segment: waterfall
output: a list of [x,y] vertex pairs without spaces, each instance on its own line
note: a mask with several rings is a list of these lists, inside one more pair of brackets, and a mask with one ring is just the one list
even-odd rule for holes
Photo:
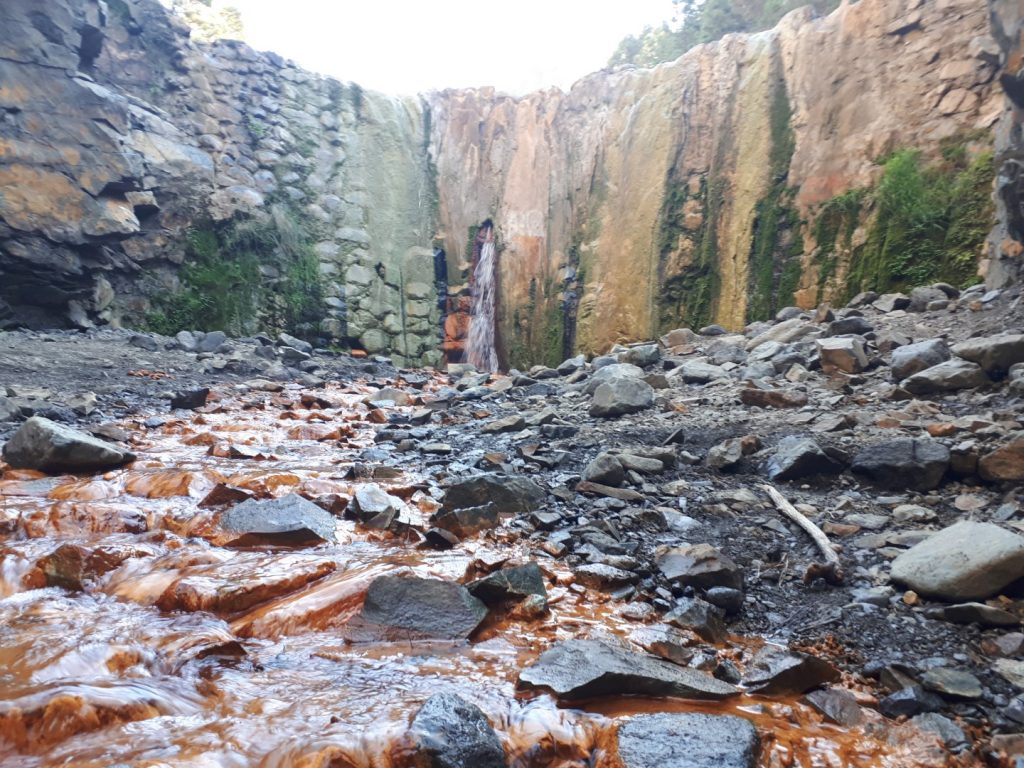
[[468,362],[481,371],[497,371],[498,363],[495,341],[495,322],[497,266],[493,229],[488,220],[481,227],[476,240],[480,243],[479,256],[473,273],[471,314],[470,325],[466,349]]

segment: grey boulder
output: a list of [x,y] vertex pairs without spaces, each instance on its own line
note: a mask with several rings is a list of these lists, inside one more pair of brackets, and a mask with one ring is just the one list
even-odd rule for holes
[[901,386],[909,392],[916,395],[925,395],[983,386],[989,383],[989,379],[978,364],[963,359],[951,359],[915,373],[902,382]]
[[852,472],[865,478],[879,487],[897,490],[908,489],[923,491],[937,488],[950,464],[950,452],[945,446],[935,440],[924,438],[897,438],[872,445],[863,449],[855,456],[851,468]]
[[625,768],[752,768],[756,765],[759,748],[759,737],[756,729],[750,721],[737,716],[696,713],[660,713],[632,717],[618,729],[617,740],[619,759]]
[[650,385],[640,379],[628,378],[616,378],[599,385],[595,391],[589,411],[591,416],[600,417],[612,417],[639,412],[651,407],[654,401],[654,390]]
[[4,446],[2,453],[4,460],[14,468],[37,470],[50,473],[100,471],[118,467],[135,460],[133,453],[85,433],[42,417],[35,416],[25,421]]
[[412,576],[381,576],[371,581],[359,618],[361,622],[379,626],[391,630],[395,639],[409,637],[416,639],[464,639],[473,633],[489,612],[487,607],[463,586],[453,582]]
[[275,544],[304,544],[317,540],[330,543],[336,542],[336,520],[330,513],[299,495],[294,493],[279,498],[267,500],[249,499],[227,510],[221,517],[220,524],[224,530],[237,536],[229,543],[234,546],[244,546],[270,543]]
[[508,763],[501,743],[483,712],[475,705],[453,694],[439,692],[425,702],[413,720],[409,734],[418,754],[423,760],[416,763],[434,768],[504,768]]
[[943,339],[930,339],[898,347],[892,351],[891,366],[894,379],[900,381],[914,374],[942,363],[950,359],[951,354]]

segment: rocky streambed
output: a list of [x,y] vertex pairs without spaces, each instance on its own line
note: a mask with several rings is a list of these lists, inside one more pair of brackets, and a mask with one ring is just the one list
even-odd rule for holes
[[[181,334],[175,339],[116,331],[0,334],[4,460],[0,482],[0,761],[10,766],[414,766],[909,766],[1014,764],[1024,720],[1020,580],[1024,573],[1019,491],[1024,469],[1018,364],[1024,362],[1024,324],[1015,297],[939,286],[902,296],[862,297],[843,310],[788,311],[741,334],[684,330],[595,359],[507,374],[397,370],[384,358],[360,359],[311,348],[298,340]],[[781,510],[770,488],[827,537],[836,562]]]

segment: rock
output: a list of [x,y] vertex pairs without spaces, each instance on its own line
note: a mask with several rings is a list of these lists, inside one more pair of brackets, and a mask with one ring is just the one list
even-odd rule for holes
[[485,424],[481,428],[481,432],[489,434],[495,434],[509,432],[517,432],[526,428],[526,422],[524,418],[518,414],[514,414],[500,419],[493,420]]
[[381,576],[371,582],[359,617],[363,622],[396,630],[395,640],[411,636],[420,639],[465,639],[473,633],[488,613],[486,605],[471,594],[464,586],[443,580],[408,576]]
[[863,343],[859,338],[845,337],[835,337],[831,338],[818,339],[816,343],[820,357],[822,369],[826,374],[840,372],[852,374],[862,372],[866,367],[868,362]]
[[[655,474],[663,472],[665,468],[664,464],[660,459],[634,455],[629,453],[621,453],[616,456],[624,469],[647,474]],[[671,458],[675,460],[674,453]]]
[[817,326],[807,321],[800,316],[777,324],[757,335],[746,344],[746,351],[751,352],[763,344],[773,341],[785,344],[817,332]]
[[484,474],[455,483],[446,490],[442,503],[446,509],[464,509],[491,505],[499,515],[534,512],[545,500],[546,494],[542,488],[528,478],[512,475]]
[[473,704],[452,693],[438,693],[427,700],[416,714],[409,731],[409,736],[420,759],[415,764],[424,768],[505,768],[507,761],[501,742],[483,712]]
[[855,456],[851,466],[852,472],[865,478],[880,487],[896,490],[909,489],[921,491],[932,490],[940,484],[950,463],[950,451],[938,441],[925,438],[897,438],[865,447]]
[[581,354],[575,357],[567,359],[557,366],[556,370],[559,375],[563,376],[567,376],[576,372],[584,368],[586,364],[586,356]]
[[673,378],[677,377],[690,384],[705,384],[717,380],[725,380],[730,378],[729,372],[719,366],[695,361],[691,361],[683,364],[671,374]]
[[3,447],[2,455],[5,461],[15,469],[33,469],[50,473],[64,473],[101,471],[118,467],[136,460],[135,454],[87,434],[39,416],[34,416],[23,423]]
[[742,683],[752,692],[766,696],[780,696],[800,694],[838,680],[840,676],[838,670],[825,660],[770,644],[764,646],[749,663]]
[[373,523],[372,527],[383,529],[388,528],[402,507],[402,500],[391,495],[378,485],[371,483],[357,485],[353,495],[351,508],[355,514],[356,519],[364,523]]
[[160,346],[156,339],[150,336],[141,334],[134,334],[129,339],[129,344],[134,347],[149,351],[157,351],[160,347]]
[[684,587],[689,586],[700,589],[709,589],[713,587],[727,587],[733,589],[742,590],[743,586],[742,572],[738,565],[727,556],[711,545],[704,543],[667,548],[662,548],[657,551],[655,560],[659,569],[666,578],[678,585]]
[[804,701],[824,716],[827,721],[846,727],[855,727],[864,721],[864,715],[855,696],[847,690],[835,688],[825,688],[807,693],[804,697]]
[[1019,433],[1013,439],[981,457],[978,463],[978,472],[982,479],[990,481],[1017,481],[1024,480],[1024,435]]
[[865,335],[874,331],[874,327],[865,318],[857,316],[849,316],[831,322],[827,329],[827,335],[831,337],[847,335]]
[[624,768],[755,768],[760,744],[757,730],[750,721],[737,716],[696,713],[662,713],[633,716],[617,730],[618,757]]
[[213,331],[204,334],[202,338],[196,343],[196,352],[216,352],[220,350],[227,341],[227,337],[225,333],[221,331]]
[[1003,587],[1024,576],[1024,538],[991,523],[961,521],[931,536],[899,556],[892,562],[891,579],[925,596],[957,601],[983,599],[998,593]]
[[920,313],[926,311],[932,302],[944,305],[948,304],[950,297],[941,289],[934,287],[916,287],[911,292],[910,297],[910,301],[906,309],[910,312]]
[[221,515],[220,524],[224,530],[237,536],[230,542],[230,546],[247,546],[265,543],[284,544],[308,544],[312,539],[331,543],[336,542],[336,520],[330,513],[299,495],[293,493],[276,499],[262,500],[250,499],[234,506]]
[[926,671],[921,677],[921,684],[925,689],[939,694],[949,699],[956,700],[967,700],[980,698],[983,693],[983,688],[978,678],[965,670],[946,667],[938,667]]
[[910,304],[910,298],[904,294],[900,293],[891,293],[887,294],[883,294],[873,301],[871,303],[874,308],[884,313],[888,313],[898,310],[904,310],[908,308]]
[[278,335],[277,340],[278,345],[292,349],[307,355],[313,354],[313,346],[308,342],[295,337],[289,334],[283,332]]
[[942,339],[931,339],[897,347],[892,351],[891,362],[891,367],[894,379],[900,381],[926,369],[947,361],[951,358],[950,350]]
[[519,601],[531,595],[538,595],[546,599],[547,595],[543,574],[535,561],[524,565],[503,568],[467,585],[467,588],[473,596],[479,599],[489,606],[509,601]]
[[661,360],[661,351],[657,344],[647,344],[632,347],[619,355],[619,361],[623,363],[635,365],[642,368],[655,364]]
[[1024,660],[1008,659],[996,659],[992,665],[993,670],[1009,682],[1018,688],[1024,688]]
[[631,364],[612,363],[597,368],[597,359],[594,363],[596,371],[586,383],[582,390],[589,395],[593,395],[601,384],[615,380],[629,378],[642,379],[644,375],[643,369]]
[[613,591],[637,582],[639,578],[635,573],[602,563],[592,563],[579,566],[573,569],[574,578],[577,583],[601,591]]
[[943,715],[932,712],[925,712],[911,718],[910,723],[920,729],[937,735],[948,750],[959,751],[968,746],[969,741],[964,731],[951,720]]
[[478,507],[470,507],[451,509],[443,507],[431,516],[430,521],[432,525],[449,532],[459,538],[466,538],[486,530],[494,529],[501,525],[501,516],[494,504],[486,504]]
[[688,328],[681,328],[672,330],[660,337],[660,343],[667,349],[671,349],[695,343],[698,339],[698,335]]
[[926,610],[926,615],[930,618],[961,624],[969,624],[976,623],[982,626],[991,627],[1002,627],[1019,626],[1022,622],[1017,616],[1009,611],[976,602],[968,602]]
[[738,614],[742,609],[744,601],[744,595],[741,590],[727,587],[716,586],[706,590],[704,596],[705,600],[711,604],[721,609],[728,615]]
[[654,399],[654,390],[650,385],[640,379],[624,378],[617,378],[599,385],[595,391],[589,411],[591,416],[608,418],[637,412],[652,407]]
[[969,339],[953,346],[953,353],[962,358],[978,364],[989,374],[1001,374],[1009,369],[1013,364],[1024,361],[1024,334],[1001,334],[993,336]]
[[773,456],[767,461],[766,470],[769,478],[773,480],[793,480],[811,476],[826,474],[838,474],[843,468],[841,464],[830,457],[811,439],[794,436],[787,436],[780,441]]
[[942,708],[944,704],[942,699],[935,694],[927,691],[922,686],[914,685],[897,691],[881,699],[878,706],[880,712],[887,717],[894,719],[898,717],[910,717],[927,712],[935,712]]
[[756,436],[749,435],[739,438],[733,438],[726,440],[711,448],[708,452],[706,462],[709,467],[722,470],[733,467],[745,456],[758,450],[760,446],[760,441]]
[[618,499],[622,501],[642,501],[644,498],[643,494],[629,489],[620,489],[584,480],[577,483],[575,488],[576,492],[586,494],[603,496]]
[[713,644],[723,643],[727,638],[727,631],[725,625],[714,607],[705,601],[698,598],[681,598],[674,606],[670,612],[665,615],[664,620],[668,623],[678,628],[692,631],[706,641]]
[[915,395],[925,395],[983,386],[990,383],[988,378],[980,366],[975,363],[958,359],[951,359],[915,373],[900,383],[902,388]]
[[585,480],[613,487],[621,486],[625,478],[625,470],[617,457],[608,453],[601,453],[586,466],[583,476]]
[[737,689],[706,674],[599,640],[569,640],[557,644],[542,654],[538,660],[519,673],[520,687],[542,687],[552,690],[559,699],[565,701],[583,700],[603,696],[642,695],[718,700],[737,695]]
[[764,387],[748,387],[740,392],[740,401],[749,406],[781,409],[802,407],[807,404],[808,398],[805,393],[791,390],[775,389]]
[[177,409],[194,410],[203,407],[206,403],[210,391],[209,388],[204,387],[187,390],[182,390],[175,393],[171,398],[170,405],[172,409]]
[[412,406],[415,402],[414,397],[407,392],[403,390],[391,387],[385,387],[363,398],[363,403],[389,403],[399,407],[405,407]]

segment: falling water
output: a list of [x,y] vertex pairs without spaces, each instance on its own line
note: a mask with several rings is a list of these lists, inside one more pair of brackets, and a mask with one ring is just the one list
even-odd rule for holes
[[480,233],[484,238],[480,248],[480,255],[474,271],[472,309],[467,346],[467,357],[469,362],[480,371],[497,371],[498,363],[495,341],[496,271],[496,258],[493,228],[485,223]]

